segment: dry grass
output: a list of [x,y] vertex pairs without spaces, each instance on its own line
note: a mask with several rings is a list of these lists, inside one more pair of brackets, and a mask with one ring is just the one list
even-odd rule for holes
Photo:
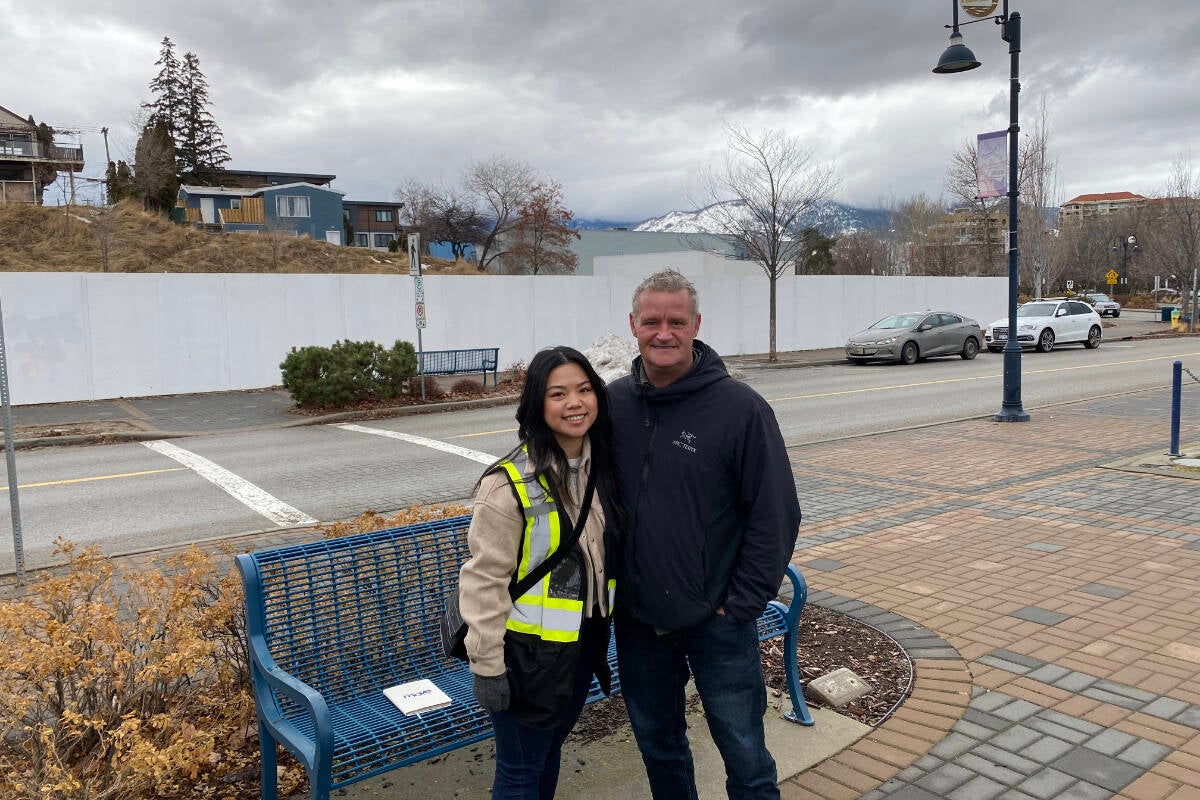
[[[113,208],[108,272],[239,273],[268,273],[274,271],[271,249],[266,237],[249,234],[211,234],[173,223],[156,214],[145,212],[135,203],[127,201]],[[21,204],[0,205],[0,271],[103,272],[103,268],[95,207],[50,207]],[[286,240],[279,256],[278,273],[408,273],[407,253],[386,253],[299,238]],[[425,274],[481,274],[469,263],[427,258],[421,260]]]

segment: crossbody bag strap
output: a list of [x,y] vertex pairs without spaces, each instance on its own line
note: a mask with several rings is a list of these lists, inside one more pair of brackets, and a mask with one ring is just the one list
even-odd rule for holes
[[[595,487],[595,472],[590,470],[581,506],[580,517],[571,530],[570,536],[548,557],[523,578],[510,586],[511,598],[515,600],[525,594],[548,573],[555,568],[574,546],[580,536],[588,518]],[[568,522],[569,527],[570,519],[569,514],[561,508],[559,512]]]

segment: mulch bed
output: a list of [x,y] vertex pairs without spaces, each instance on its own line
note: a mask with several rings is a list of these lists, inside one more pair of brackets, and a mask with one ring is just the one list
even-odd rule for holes
[[[798,627],[797,655],[802,685],[806,686],[809,680],[841,667],[849,668],[875,689],[871,693],[841,708],[827,707],[833,711],[871,726],[878,725],[904,700],[911,688],[912,664],[900,646],[887,636],[841,613],[815,605],[805,605]],[[585,708],[572,734],[581,744],[595,742],[614,732],[629,720],[623,699],[620,695],[607,700],[591,704]],[[788,703],[785,677],[782,660],[782,637],[760,644],[764,678],[769,688],[768,702],[774,705]],[[810,707],[822,707],[821,703],[806,691],[805,698]],[[699,709],[699,697],[691,696],[690,708]]]

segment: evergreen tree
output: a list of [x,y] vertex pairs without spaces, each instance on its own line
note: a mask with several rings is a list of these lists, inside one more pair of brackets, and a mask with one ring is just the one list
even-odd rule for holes
[[180,182],[207,184],[212,183],[221,169],[230,159],[221,131],[208,107],[210,103],[207,80],[200,69],[198,56],[189,51],[184,58],[181,83],[183,100],[180,124],[175,139],[177,146],[176,157]]
[[175,57],[175,45],[169,37],[164,36],[156,65],[161,69],[149,85],[154,96],[153,100],[142,105],[150,112],[149,124],[162,120],[172,141],[175,155],[175,175],[178,182],[203,184],[213,182],[224,164],[231,160],[220,129],[208,108],[210,103],[208,82],[200,69],[198,56],[191,52],[186,53],[182,63]]
[[[45,188],[56,180],[58,176],[57,165],[48,162],[34,162],[33,167],[34,195],[37,205],[43,205],[43,195]],[[50,157],[55,133],[53,128],[44,123],[35,123],[34,118],[31,114],[27,120],[28,124],[36,128],[35,138],[43,157]]]
[[158,118],[145,126],[135,148],[134,185],[138,196],[146,209],[167,212],[174,206],[178,191],[178,183],[175,171],[175,148],[165,119]]
[[181,66],[174,53],[175,45],[168,36],[164,36],[161,43],[159,59],[154,63],[161,68],[155,78],[148,85],[154,96],[152,102],[142,104],[150,113],[149,124],[161,118],[166,122],[168,130],[173,139],[177,139],[180,129],[180,121],[182,117],[183,97]]
[[106,188],[109,204],[114,204],[136,195],[133,176],[129,166],[123,159],[115,163],[110,161],[106,170]]
[[800,240],[801,246],[797,258],[797,274],[818,275],[833,274],[835,261],[833,251],[837,239],[823,235],[816,228],[808,227],[801,232]]

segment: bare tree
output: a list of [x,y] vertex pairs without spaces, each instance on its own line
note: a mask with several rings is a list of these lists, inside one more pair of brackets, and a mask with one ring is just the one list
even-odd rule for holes
[[406,229],[410,232],[419,232],[421,223],[434,192],[425,184],[415,179],[409,178],[403,181],[394,192],[395,199],[404,204],[401,212],[401,219]]
[[1158,228],[1161,232],[1153,242],[1155,250],[1161,250],[1158,256],[1168,273],[1176,275],[1181,287],[1191,282],[1192,308],[1190,329],[1194,331],[1196,327],[1198,269],[1200,269],[1200,172],[1193,168],[1190,153],[1185,152],[1175,158],[1161,205],[1162,214]]
[[955,274],[951,269],[954,265],[952,244],[931,240],[930,233],[946,214],[945,205],[941,198],[931,198],[922,192],[910,197],[889,203],[889,225],[894,251],[892,260],[905,274],[920,275],[936,275]]
[[952,154],[944,185],[954,201],[982,219],[983,224],[973,227],[983,233],[981,243],[967,242],[968,250],[978,262],[973,271],[987,275],[1000,274],[997,264],[1000,253],[1000,242],[995,240],[992,220],[998,217],[1008,203],[1005,197],[979,197],[977,174],[978,155],[976,144],[968,140]]
[[456,259],[462,259],[468,245],[481,241],[487,229],[487,220],[479,213],[472,199],[460,190],[448,187],[429,189],[421,211],[420,227],[429,242],[448,242]]
[[528,272],[532,274],[572,274],[578,266],[578,256],[569,247],[570,241],[580,239],[580,233],[570,226],[574,214],[563,205],[561,184],[551,182],[534,186],[529,199],[519,205],[517,222],[512,231],[512,243],[504,260],[512,265],[512,272]]
[[109,257],[112,245],[117,229],[117,205],[98,206],[92,214],[91,223],[91,228],[97,239],[100,250],[103,272],[109,272]]
[[493,155],[488,160],[471,163],[463,177],[463,186],[477,204],[482,214],[487,220],[480,242],[478,268],[482,271],[488,269],[492,262],[503,254],[502,237],[516,225],[518,207],[529,198],[532,188],[537,182],[537,177],[533,169],[525,163]]
[[1048,286],[1055,285],[1061,276],[1055,272],[1056,262],[1049,257],[1050,241],[1049,209],[1058,205],[1057,160],[1051,153],[1046,101],[1043,96],[1038,114],[1021,144],[1018,167],[1020,200],[1018,237],[1020,269],[1029,275],[1035,297],[1041,297]]
[[702,205],[709,206],[721,233],[732,238],[765,271],[769,284],[769,361],[776,362],[777,285],[779,277],[794,268],[803,246],[798,225],[804,213],[830,198],[839,184],[832,166],[818,163],[800,140],[781,131],[768,129],[753,133],[735,124],[726,124],[728,148],[721,170],[703,169],[700,175]]
[[879,275],[888,274],[888,246],[874,232],[859,230],[840,237],[834,246],[833,253],[835,264],[834,269],[837,274],[860,275]]

